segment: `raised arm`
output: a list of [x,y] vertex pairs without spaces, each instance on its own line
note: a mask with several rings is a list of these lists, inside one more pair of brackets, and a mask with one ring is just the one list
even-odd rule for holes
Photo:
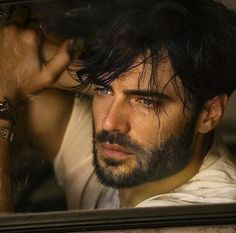
[[18,107],[20,100],[28,96],[52,85],[65,69],[70,59],[67,50],[70,45],[70,41],[65,42],[57,51],[55,55],[46,63],[43,63],[39,57],[41,44],[40,38],[35,31],[26,27],[25,22],[25,18],[27,18],[27,12],[20,13],[20,17],[16,10],[10,17],[10,23],[6,27],[1,24],[0,33],[0,52],[1,56],[0,61],[0,107],[0,134],[0,212],[6,212],[11,211],[11,200],[10,196],[8,166],[10,142],[11,140],[9,135],[14,132],[14,126],[16,115],[15,111]]

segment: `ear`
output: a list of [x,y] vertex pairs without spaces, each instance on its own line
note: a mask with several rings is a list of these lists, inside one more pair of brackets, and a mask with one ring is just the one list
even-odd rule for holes
[[221,96],[217,96],[212,99],[207,101],[205,104],[203,109],[200,115],[199,115],[197,127],[197,131],[204,134],[209,132],[215,128],[218,122],[222,119],[226,105],[228,102],[228,96],[226,95],[219,95]]

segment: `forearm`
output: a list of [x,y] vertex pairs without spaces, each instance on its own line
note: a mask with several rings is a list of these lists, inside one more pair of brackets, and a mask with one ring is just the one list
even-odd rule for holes
[[[11,190],[10,185],[9,166],[9,155],[10,143],[7,139],[0,137],[0,213],[7,212],[11,212],[12,210],[12,205]],[[9,129],[11,128],[11,124],[7,121],[3,120],[0,119],[0,126],[3,128]]]
[[[21,8],[17,8],[8,16],[9,24],[0,26],[0,52],[1,56],[0,63],[0,103],[3,104],[6,97],[13,105],[31,95],[51,86],[66,68],[70,61],[68,50],[71,46],[71,41],[64,42],[50,58],[47,62],[42,61],[41,57],[40,57],[43,40],[42,35],[37,34],[38,30],[31,29],[30,20],[29,23],[24,21],[30,17],[29,10]],[[0,138],[0,212],[7,212],[11,210],[11,196],[9,174],[9,156],[10,142],[4,136]],[[11,126],[15,123],[17,114],[6,106],[2,106],[0,109],[0,125],[3,129],[0,133],[12,128]]]

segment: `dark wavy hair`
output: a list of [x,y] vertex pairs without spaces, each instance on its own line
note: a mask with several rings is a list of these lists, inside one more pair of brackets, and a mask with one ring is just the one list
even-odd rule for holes
[[151,59],[152,67],[149,87],[152,91],[158,89],[158,79],[162,78],[157,76],[157,64],[162,61],[164,56],[162,50],[166,51],[165,55],[170,59],[174,74],[170,79],[175,84],[177,95],[178,89],[176,82],[177,77],[181,78],[185,91],[185,96],[182,100],[186,107],[190,100],[201,108],[207,100],[219,95],[227,94],[229,97],[235,88],[236,81],[236,15],[234,11],[228,9],[223,5],[212,0],[128,0],[124,1],[120,0],[120,4],[116,4],[116,9],[108,19],[104,26],[92,41],[89,47],[80,55],[79,59],[82,63],[82,67],[76,73],[81,87],[85,87],[93,83],[106,86],[114,80],[118,78],[122,73],[132,69],[137,58],[142,58],[143,63]]

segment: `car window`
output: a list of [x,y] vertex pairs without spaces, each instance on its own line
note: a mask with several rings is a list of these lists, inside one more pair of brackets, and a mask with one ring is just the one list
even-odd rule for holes
[[[42,114],[51,119],[50,125],[57,125],[52,135],[50,131],[41,132],[42,119],[31,120],[27,124],[28,111],[32,111],[35,115],[41,112],[40,108],[35,109],[24,99],[19,106],[21,114],[16,125],[14,140],[11,144],[9,167],[13,212],[3,214],[0,218],[0,232],[41,232],[43,228],[48,232],[81,232],[85,231],[112,232],[143,232],[144,228],[148,232],[198,232],[202,230],[209,232],[230,232],[236,228],[235,223],[236,219],[235,204],[223,203],[212,205],[182,206],[176,207],[128,208],[113,210],[79,210],[80,203],[74,208],[70,201],[70,189],[65,178],[68,174],[70,182],[75,185],[73,174],[76,168],[76,159],[70,162],[74,169],[67,171],[68,167],[63,164],[63,158],[52,159],[51,153],[59,155],[63,153],[64,148],[71,147],[61,144],[75,128],[68,129],[63,119],[52,115],[50,109],[41,108],[48,114]],[[117,3],[106,0],[99,1],[95,0],[34,0],[4,1],[0,0],[0,11],[14,12],[15,9],[20,8],[29,12],[33,19],[30,25],[35,31],[35,24],[41,31],[40,36],[46,37],[41,40],[48,40],[48,57],[53,55],[60,44],[67,39],[76,38],[75,52],[80,53],[81,47],[85,48],[90,41],[95,39],[97,31],[103,27],[115,11]],[[38,106],[42,106],[41,100],[45,101],[52,92],[64,106],[62,107],[52,100],[51,106],[68,117],[66,122],[70,122],[72,116],[76,118],[76,111],[71,107],[76,105],[79,99],[91,104],[91,94],[78,93],[72,88],[64,88],[58,84],[60,90],[46,92],[37,100],[37,94],[30,96],[31,100],[40,102]],[[220,135],[231,153],[236,156],[236,126],[235,122],[236,116],[236,94],[234,91],[226,108],[223,119],[216,129],[216,135]],[[114,87],[110,87],[95,85],[95,94],[98,101],[106,101],[117,93]],[[150,102],[150,98],[141,98],[139,93],[131,97],[127,94],[127,99],[134,101],[146,109]],[[236,8],[235,0],[225,0],[224,3],[230,8]],[[35,135],[29,136],[30,129],[27,129],[38,122]],[[43,144],[48,149],[54,142],[59,142],[47,153],[39,147]],[[91,199],[84,191],[78,195],[78,199]],[[39,143],[36,139],[39,134],[42,138],[50,135],[50,142],[42,139]],[[78,67],[78,63],[72,67],[72,80],[75,76],[75,71]],[[107,190],[99,186],[100,196]],[[109,191],[109,195],[116,195],[114,189]],[[92,174],[87,174],[94,183]],[[81,177],[87,172],[84,165],[84,172]],[[24,24],[22,30],[26,29]],[[72,66],[68,66],[69,71]]]

